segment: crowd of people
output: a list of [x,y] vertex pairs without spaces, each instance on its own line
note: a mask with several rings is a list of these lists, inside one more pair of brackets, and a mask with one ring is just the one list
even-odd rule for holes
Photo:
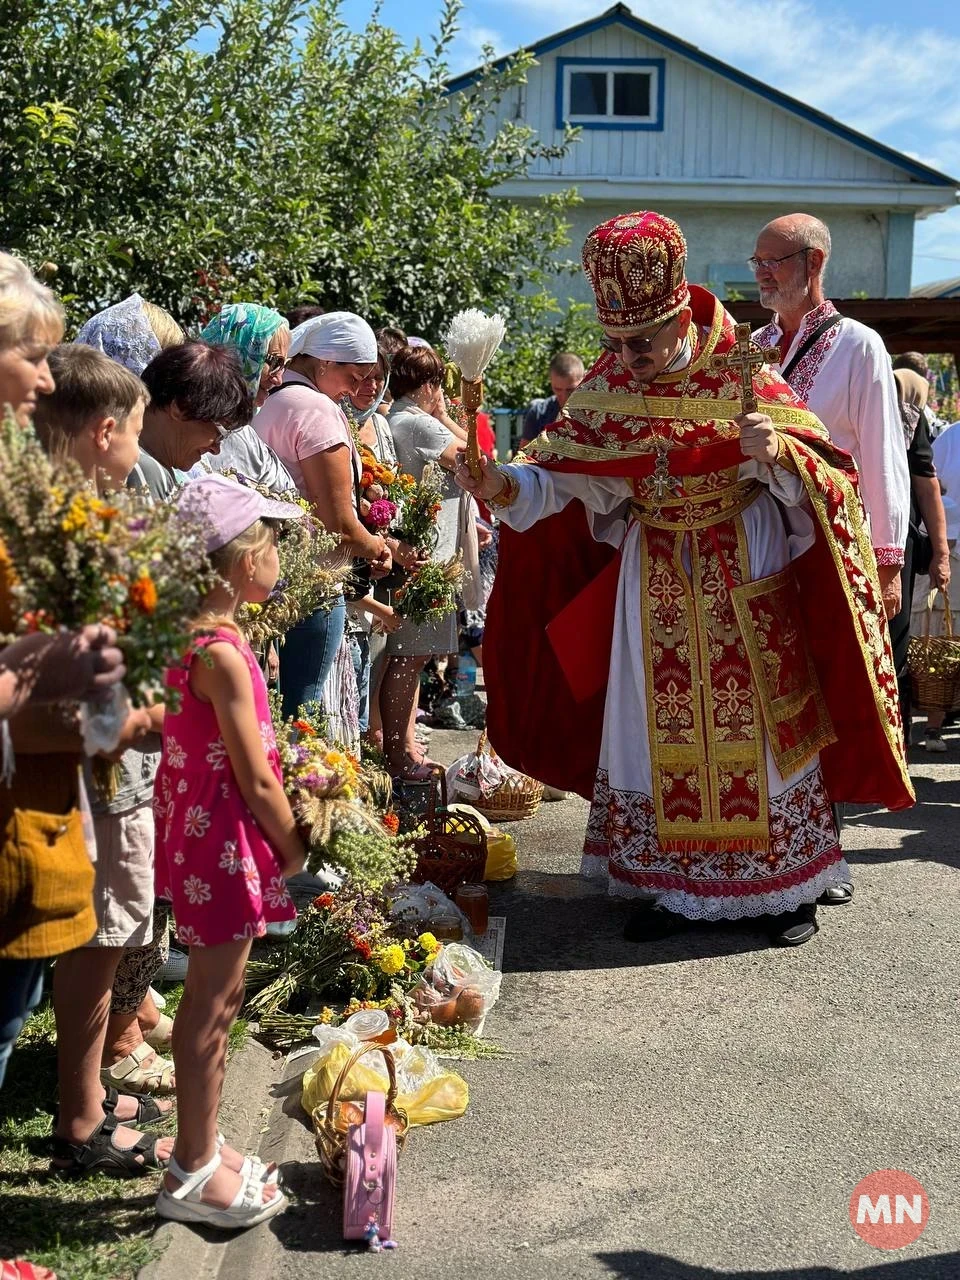
[[[194,340],[168,312],[135,294],[90,318],[67,344],[60,304],[20,261],[0,257],[0,402],[55,455],[73,458],[97,494],[129,484],[155,503],[201,504],[212,531],[206,548],[221,581],[195,620],[196,642],[167,680],[177,701],[131,712],[111,759],[120,783],[106,795],[83,753],[74,706],[124,680],[123,657],[110,626],[92,626],[75,635],[29,635],[5,647],[0,673],[6,772],[0,803],[5,835],[0,870],[0,1079],[24,1020],[40,1000],[46,963],[56,957],[52,995],[57,1027],[58,1083],[50,1169],[71,1178],[105,1170],[130,1175],[164,1171],[158,1214],[228,1228],[253,1225],[286,1204],[276,1170],[225,1145],[216,1124],[229,1028],[242,1000],[244,967],[253,939],[296,916],[284,881],[303,866],[304,852],[281,784],[267,698],[267,679],[278,681],[285,716],[319,703],[337,740],[355,748],[360,732],[381,747],[398,782],[424,781],[433,771],[416,731],[420,674],[427,661],[458,654],[459,614],[418,625],[395,614],[390,594],[407,570],[472,549],[493,536],[490,521],[452,480],[456,456],[467,438],[443,394],[444,363],[431,346],[391,328],[376,334],[359,315],[305,306],[286,316],[258,304],[225,305]],[[344,591],[255,655],[235,624],[238,607],[264,601],[277,583],[279,530],[307,509],[339,539]],[[441,503],[434,546],[426,550],[368,526],[360,484],[360,446],[418,480],[429,463],[441,469]],[[167,960],[171,904],[178,942],[190,953],[186,990],[174,1021],[162,1013],[152,985]],[[4,560],[0,599],[5,633],[16,631],[15,566]],[[177,1139],[151,1137],[145,1130],[168,1114],[177,1095]]]
[[[0,793],[0,1080],[53,957],[59,1084],[50,1167],[65,1176],[163,1171],[158,1214],[230,1229],[260,1223],[287,1203],[277,1169],[225,1145],[216,1125],[229,1027],[240,1006],[251,941],[296,916],[285,880],[303,866],[304,851],[281,783],[266,686],[277,681],[285,717],[319,703],[344,744],[376,743],[398,783],[424,782],[435,767],[416,732],[423,670],[432,660],[489,654],[492,731],[511,764],[593,800],[582,869],[607,876],[612,892],[638,900],[625,936],[656,940],[696,919],[766,918],[774,941],[796,946],[816,933],[816,903],[847,903],[853,895],[831,799],[910,803],[900,724],[911,725],[905,654],[914,594],[948,586],[957,545],[960,460],[950,429],[931,442],[927,381],[912,355],[892,365],[877,335],[839,314],[823,292],[830,232],[805,214],[775,220],[759,233],[752,262],[772,323],[756,337],[779,352],[778,371],[763,371],[759,412],[724,418],[711,405],[732,398],[730,378],[706,360],[732,348],[732,326],[718,301],[684,280],[685,241],[676,225],[656,214],[633,214],[594,230],[583,253],[604,334],[604,354],[587,376],[576,353],[559,352],[548,369],[552,396],[533,402],[522,424],[523,465],[494,466],[492,431],[479,481],[464,466],[465,430],[444,394],[445,362],[427,341],[307,304],[286,315],[256,303],[226,304],[193,339],[171,314],[135,294],[93,316],[67,344],[59,302],[14,256],[0,254],[0,402],[52,452],[72,458],[99,494],[129,484],[156,502],[203,508],[211,525],[206,549],[220,578],[195,621],[195,642],[166,679],[176,703],[131,711],[114,754],[121,783],[107,796],[84,757],[74,708],[124,680],[123,657],[110,626],[16,639],[0,655],[4,772]],[[339,542],[345,561],[343,592],[255,654],[235,622],[240,605],[265,601],[278,581],[277,537],[308,509]],[[428,465],[440,470],[435,544],[427,551],[367,522],[360,449],[419,481]],[[794,604],[780,592],[784,568],[826,553],[832,576],[812,611],[834,604],[832,661],[873,708],[856,729],[844,717],[814,637],[801,661]],[[420,624],[398,616],[391,594],[405,573],[461,555],[474,585],[457,612]],[[171,903],[178,943],[191,949],[185,995],[174,1021],[157,1006],[152,985],[167,958]],[[780,621],[767,640],[782,660],[768,688],[746,637],[758,598]],[[0,548],[0,631],[15,632],[15,569]],[[144,1130],[167,1115],[177,1095],[177,1138],[152,1138]],[[559,639],[549,626],[582,598],[588,607]],[[925,729],[928,750],[945,749],[937,717]],[[701,682],[715,689],[715,706],[689,695]],[[715,647],[697,649],[706,617]]]

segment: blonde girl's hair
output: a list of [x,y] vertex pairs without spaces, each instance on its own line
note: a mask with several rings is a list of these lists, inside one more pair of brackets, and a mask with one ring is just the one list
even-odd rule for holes
[[[209,553],[209,558],[216,572],[224,579],[229,579],[246,553],[251,553],[256,563],[268,551],[274,540],[275,522],[259,519],[256,523],[223,546]],[[218,626],[228,627],[240,633],[241,629],[234,620],[226,617],[211,617],[204,616],[198,627],[205,630]]]
[[187,340],[187,334],[169,311],[159,305],[143,300],[141,304],[143,312],[159,344],[161,349],[182,344]]
[[52,345],[62,340],[64,329],[64,314],[61,306],[52,291],[35,278],[25,263],[13,255],[0,252],[0,350],[6,350],[28,341],[45,341]]

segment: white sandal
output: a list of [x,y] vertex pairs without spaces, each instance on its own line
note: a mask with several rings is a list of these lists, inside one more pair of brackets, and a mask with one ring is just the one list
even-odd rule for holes
[[160,1055],[144,1040],[128,1055],[112,1065],[101,1068],[100,1077],[102,1085],[115,1087],[120,1093],[133,1094],[149,1094],[160,1096],[175,1092],[174,1076],[175,1070],[174,1062]]
[[161,1013],[158,1022],[152,1030],[144,1033],[144,1042],[155,1050],[162,1051],[170,1051],[172,1044],[173,1020],[170,1016]]
[[[253,1176],[265,1184],[278,1185],[282,1182],[282,1176],[278,1166],[274,1163],[268,1165],[255,1155],[251,1156],[244,1155],[242,1164],[239,1172],[240,1176],[245,1178]],[[216,1141],[218,1151],[227,1143],[223,1133],[218,1133]]]
[[168,1172],[182,1183],[175,1191],[161,1190],[156,1201],[156,1212],[161,1217],[181,1222],[202,1224],[225,1230],[245,1229],[263,1222],[281,1212],[288,1204],[287,1198],[279,1188],[269,1201],[264,1202],[263,1197],[267,1184],[252,1175],[241,1176],[241,1185],[229,1208],[216,1207],[201,1201],[202,1190],[223,1162],[218,1149],[208,1164],[192,1172],[186,1172],[171,1156]]

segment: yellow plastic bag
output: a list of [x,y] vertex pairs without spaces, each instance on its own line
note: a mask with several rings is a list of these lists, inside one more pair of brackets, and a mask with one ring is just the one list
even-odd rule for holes
[[517,851],[515,841],[510,834],[494,830],[487,838],[488,855],[484,875],[484,881],[495,881],[508,880],[516,875],[518,867]]
[[[452,1072],[445,1072],[433,1079],[429,1080],[412,1093],[398,1093],[395,1104],[407,1117],[411,1126],[424,1125],[455,1119],[464,1113],[469,1102],[468,1086],[461,1077]],[[352,1052],[345,1044],[336,1044],[304,1074],[301,1098],[301,1105],[308,1115],[328,1100],[338,1077]],[[378,1060],[380,1055],[370,1055],[353,1068],[340,1092],[341,1100],[362,1100],[369,1091],[388,1092],[389,1083],[386,1072],[366,1063]]]
[[487,881],[496,881],[507,880],[516,875],[518,867],[516,844],[512,836],[495,828],[486,817],[473,807],[467,804],[458,802],[448,805],[450,811],[467,814],[480,822],[486,832],[488,854],[483,879]]

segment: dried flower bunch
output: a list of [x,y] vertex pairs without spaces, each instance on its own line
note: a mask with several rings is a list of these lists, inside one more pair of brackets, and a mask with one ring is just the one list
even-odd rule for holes
[[429,562],[412,573],[397,591],[394,598],[395,607],[398,614],[418,625],[445,617],[457,608],[457,597],[461,587],[463,576],[462,554],[458,552],[455,556],[444,562]]
[[278,549],[280,571],[278,581],[267,601],[261,604],[245,604],[238,612],[237,619],[249,641],[256,648],[282,635],[325,604],[331,604],[338,595],[343,576],[351,558],[342,552],[338,536],[327,532],[322,523],[310,514],[310,503],[290,491],[274,490],[256,483],[244,476],[231,472],[232,478],[272,500],[296,503],[306,512],[303,519],[284,522]]
[[162,691],[164,668],[176,662],[191,640],[190,624],[217,579],[204,548],[204,525],[188,521],[171,507],[155,505],[127,488],[100,499],[75,463],[68,459],[50,459],[31,429],[23,429],[8,415],[0,428],[0,532],[17,575],[12,591],[21,632],[73,629],[89,623],[106,622],[117,630],[127,669],[126,687],[135,706],[151,700]]

